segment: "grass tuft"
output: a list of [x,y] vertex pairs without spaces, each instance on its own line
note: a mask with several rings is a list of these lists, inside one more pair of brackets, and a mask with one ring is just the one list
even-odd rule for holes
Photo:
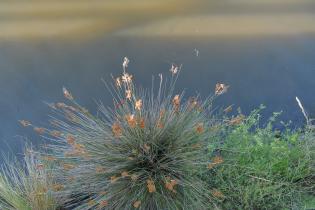
[[4,167],[3,165],[0,176],[0,208],[4,210],[54,210],[58,207],[57,200],[49,188],[52,184],[52,181],[49,176],[48,171],[43,168],[43,164],[39,160],[34,152],[30,149],[26,149],[26,151],[24,159],[25,165],[22,165],[16,161],[12,163],[8,162]]
[[[223,161],[221,157],[216,157],[215,161],[211,161],[208,154],[212,152],[207,145],[214,140],[215,128],[218,123],[212,115],[212,101],[215,96],[210,97],[202,102],[197,96],[184,101],[182,93],[174,95],[174,85],[179,71],[178,67],[173,67],[172,76],[169,83],[163,81],[162,75],[160,75],[160,84],[156,92],[152,88],[151,92],[135,88],[131,74],[127,73],[125,64],[123,75],[113,80],[117,83],[111,86],[106,84],[113,96],[114,108],[108,108],[99,103],[98,116],[93,116],[85,109],[76,103],[73,97],[67,89],[63,88],[64,96],[70,101],[70,105],[59,103],[52,106],[59,117],[54,117],[53,121],[56,131],[45,131],[54,143],[48,146],[53,155],[57,160],[56,167],[53,172],[63,186],[57,191],[61,196],[68,198],[68,207],[79,209],[205,209],[215,206],[213,191],[207,182],[205,176],[211,164],[215,167]],[[221,84],[217,86],[216,95],[219,95],[227,91],[227,86]]]

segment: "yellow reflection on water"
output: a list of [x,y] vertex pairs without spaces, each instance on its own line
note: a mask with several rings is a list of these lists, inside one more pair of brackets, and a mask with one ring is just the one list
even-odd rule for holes
[[311,0],[217,0],[0,0],[0,39],[29,38],[54,38],[58,37],[77,38],[112,34],[128,36],[209,36],[278,35],[288,35],[304,33],[315,33],[315,1]]
[[105,33],[109,33],[122,28],[127,28],[154,19],[163,18],[181,13],[187,10],[191,10],[193,6],[197,4],[198,0],[193,1],[179,0],[27,0],[12,0],[8,1],[2,0],[0,3],[0,38],[47,37],[69,35],[76,36],[92,34],[98,31]]

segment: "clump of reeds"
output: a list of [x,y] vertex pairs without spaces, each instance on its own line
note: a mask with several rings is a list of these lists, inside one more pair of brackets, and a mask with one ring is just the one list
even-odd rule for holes
[[24,160],[25,164],[21,164],[16,161],[12,162],[7,162],[5,166],[2,167],[0,177],[0,209],[5,210],[55,210],[58,206],[58,200],[50,189],[54,185],[53,180],[49,173],[44,167],[43,163],[39,159],[32,149],[26,149]]
[[70,92],[64,88],[63,93],[70,103],[66,104],[62,103],[50,104],[56,114],[51,121],[55,129],[33,128],[39,133],[50,139],[52,143],[46,146],[54,163],[53,172],[60,185],[57,193],[61,196],[67,198],[68,207],[80,209],[207,209],[215,207],[213,190],[204,177],[209,169],[221,164],[224,160],[218,155],[211,160],[209,155],[214,148],[208,149],[209,142],[215,143],[212,137],[216,131],[218,123],[212,115],[212,101],[214,97],[227,91],[228,86],[221,84],[216,85],[215,95],[203,101],[198,97],[192,97],[185,101],[182,93],[175,93],[174,85],[180,70],[178,66],[172,65],[170,82],[163,81],[163,76],[159,74],[159,85],[155,93],[153,86],[151,91],[139,89],[135,87],[132,76],[127,71],[129,61],[126,57],[123,64],[124,70],[122,76],[113,79],[115,84],[107,86],[113,97],[114,106],[110,108],[100,104],[97,116],[91,114],[84,108],[77,104]]

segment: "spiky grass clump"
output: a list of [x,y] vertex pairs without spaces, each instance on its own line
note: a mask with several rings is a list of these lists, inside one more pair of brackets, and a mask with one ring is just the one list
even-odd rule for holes
[[49,189],[53,184],[52,180],[47,171],[43,168],[43,164],[38,159],[31,149],[27,149],[24,160],[25,164],[26,165],[22,165],[15,161],[14,164],[8,162],[2,169],[0,176],[0,208],[3,210],[54,210],[58,207],[57,203],[57,199]]
[[219,166],[211,172],[209,181],[227,196],[221,199],[221,209],[303,209],[305,197],[314,197],[315,193],[315,160],[314,133],[307,126],[306,130],[292,130],[285,128],[283,132],[273,130],[273,123],[276,119],[277,113],[272,117],[266,127],[261,127],[259,121],[260,117],[259,110],[255,110],[246,118],[240,123],[227,128],[223,144],[221,150],[221,154],[226,163]]
[[[53,171],[63,187],[59,192],[61,196],[68,198],[69,207],[80,209],[202,209],[210,209],[215,206],[211,188],[204,178],[210,162],[208,158],[210,152],[207,146],[212,140],[215,131],[214,127],[217,123],[211,115],[211,104],[214,97],[209,97],[203,103],[196,97],[183,102],[182,95],[174,95],[174,85],[177,78],[178,68],[173,66],[171,70],[173,75],[169,84],[164,83],[161,74],[159,87],[155,97],[154,90],[150,92],[136,89],[132,80],[132,76],[124,71],[123,76],[116,79],[116,87],[112,86],[110,89],[114,99],[114,108],[107,108],[100,104],[98,115],[93,116],[75,102],[71,94],[64,88],[64,95],[73,104],[69,105],[61,103],[52,105],[53,109],[64,117],[54,117],[52,122],[56,130],[52,131],[44,130],[52,135],[48,138],[55,142],[48,146],[57,160],[56,167]],[[227,87],[222,84],[216,87],[216,96],[226,92]],[[215,160],[221,160],[210,164],[219,165],[223,160],[218,156]]]

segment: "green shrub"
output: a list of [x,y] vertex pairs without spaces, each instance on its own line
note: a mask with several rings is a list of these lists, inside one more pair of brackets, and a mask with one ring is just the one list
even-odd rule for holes
[[293,131],[286,127],[282,133],[273,129],[273,123],[279,113],[275,113],[266,126],[261,128],[259,125],[260,119],[259,109],[254,111],[245,119],[237,125],[230,123],[224,130],[224,136],[220,152],[224,160],[224,163],[212,170],[209,176],[210,183],[215,186],[225,196],[218,199],[221,204],[222,209],[301,209],[303,206],[303,197],[306,195],[314,196],[315,184],[315,178],[314,137],[310,129]]

